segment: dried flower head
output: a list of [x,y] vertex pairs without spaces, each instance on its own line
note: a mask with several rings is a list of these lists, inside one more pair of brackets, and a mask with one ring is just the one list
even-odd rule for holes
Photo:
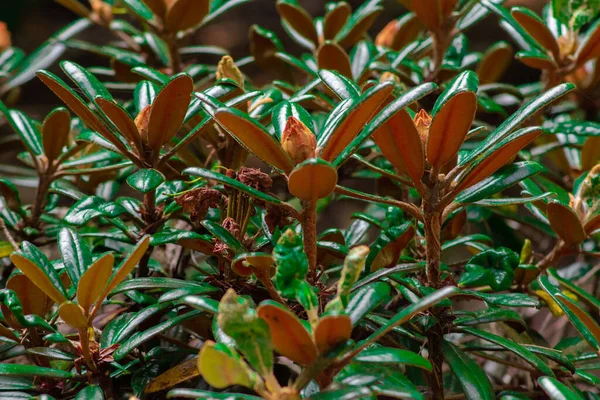
[[244,89],[244,79],[242,74],[238,67],[236,66],[234,61],[231,56],[226,55],[222,57],[218,64],[217,68],[216,77],[218,80],[223,79],[230,79],[234,81],[240,88]]
[[429,128],[431,124],[432,118],[423,108],[414,116],[414,123],[417,130],[421,139],[422,143],[426,143],[429,133]]

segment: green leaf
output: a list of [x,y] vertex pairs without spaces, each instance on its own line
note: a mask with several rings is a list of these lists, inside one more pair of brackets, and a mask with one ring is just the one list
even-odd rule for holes
[[57,360],[72,361],[76,359],[76,356],[72,354],[53,348],[43,347],[36,347],[34,348],[30,348],[25,351],[29,354],[37,355]]
[[202,311],[190,311],[167,320],[155,325],[151,328],[136,334],[129,339],[121,343],[121,345],[114,354],[115,361],[119,361],[122,359],[132,351],[144,343],[166,330],[174,327],[186,321],[194,318],[202,314]]
[[221,400],[232,400],[232,397],[236,399],[245,400],[261,400],[261,397],[243,394],[235,394],[234,396],[231,393],[215,392],[197,389],[186,389],[180,388],[172,390],[167,393],[167,399],[187,398],[194,399]]
[[177,289],[187,287],[204,288],[206,293],[216,290],[216,288],[204,283],[192,281],[183,281],[179,279],[159,277],[151,277],[149,278],[137,278],[124,281],[119,284],[111,293],[112,295],[123,292],[132,290],[155,289]]
[[390,287],[387,283],[381,282],[375,282],[360,289],[354,292],[347,305],[346,312],[350,318],[354,327],[368,314],[385,301],[387,301],[390,297]]
[[17,110],[8,110],[2,101],[0,101],[0,113],[4,114],[12,128],[19,136],[22,142],[30,153],[34,156],[40,156],[43,152],[42,141],[40,132],[31,119],[30,119],[23,113]]
[[581,335],[597,352],[600,351],[600,327],[596,321],[573,300],[565,296],[557,287],[552,284],[547,276],[539,276],[538,281],[542,289],[552,297],[552,298],[569,319],[573,325]]
[[151,32],[146,32],[144,35],[147,44],[165,67],[169,66],[171,61],[171,56],[169,52],[169,48],[167,44],[160,37],[155,34]]
[[471,152],[464,158],[460,160],[460,165],[464,165],[470,162],[486,153],[507,136],[522,124],[538,112],[562,96],[574,89],[574,85],[568,83],[564,83],[553,88],[547,91],[533,99],[508,118],[492,132],[491,132],[477,149]]
[[499,247],[481,252],[470,259],[465,267],[465,271],[461,277],[459,282],[459,286],[464,287],[470,287],[488,285],[495,291],[501,291],[509,288],[514,278],[514,272],[519,263],[519,256],[511,250],[503,247]]
[[580,400],[583,399],[568,387],[556,379],[552,377],[546,376],[538,378],[538,383],[543,390],[548,396],[550,400]]
[[87,243],[74,231],[68,228],[64,228],[59,232],[58,245],[65,269],[74,287],[76,287],[81,277],[92,263],[92,258],[90,249]]
[[164,175],[160,172],[154,169],[141,169],[135,173],[128,176],[127,178],[127,182],[132,188],[141,193],[145,194],[158,188],[165,180]]
[[205,220],[200,223],[211,233],[219,240],[226,244],[235,254],[244,253],[248,251],[243,244],[228,231],[216,222],[208,220]]
[[342,100],[352,98],[358,98],[361,94],[360,89],[353,81],[337,72],[337,71],[324,70],[320,70],[318,74],[321,79],[326,86],[332,91]]
[[558,281],[559,285],[572,292],[583,302],[589,306],[595,308],[596,312],[600,312],[600,300],[596,297],[585,290],[576,284],[572,281],[564,278],[560,276],[558,272],[553,268],[548,268],[547,272],[557,281]]
[[502,321],[503,322],[515,322],[526,328],[527,326],[520,314],[513,310],[492,307],[487,309],[477,311],[471,314],[457,317],[453,323],[459,326],[470,326],[490,323]]
[[495,194],[505,190],[515,184],[521,181],[545,170],[541,164],[533,161],[522,161],[504,167],[487,178],[461,192],[456,198],[456,203],[473,203],[490,197]]
[[554,377],[554,374],[548,365],[534,354],[521,345],[512,340],[481,330],[470,328],[462,328],[463,332],[473,335],[482,339],[500,346],[513,353],[528,363],[537,370],[541,372],[542,374]]
[[480,299],[490,305],[514,307],[530,307],[541,308],[541,302],[535,298],[523,293],[505,293],[495,294],[487,293],[465,290],[461,290],[458,295],[463,296]]
[[283,101],[272,108],[272,122],[274,130],[280,140],[288,120],[290,117],[294,117],[300,121],[313,132],[315,131],[314,121],[311,115],[300,105],[294,102],[287,101]]
[[61,68],[65,73],[81,90],[86,96],[90,102],[95,103],[96,97],[101,97],[110,100],[114,100],[111,94],[97,78],[83,67],[75,63],[68,61],[64,61],[60,63]]
[[149,22],[153,20],[154,16],[151,10],[143,1],[139,0],[123,0],[123,4],[144,20]]
[[495,399],[494,390],[486,374],[482,368],[465,353],[448,341],[443,340],[442,345],[442,350],[447,363],[455,376],[458,380],[462,388],[466,398],[469,400],[491,400]]
[[359,353],[353,360],[355,362],[372,363],[391,364],[395,365],[402,364],[419,368],[431,371],[432,369],[431,363],[426,359],[419,355],[411,351],[394,348],[390,348],[381,346],[377,346],[366,349]]
[[104,400],[105,398],[102,390],[100,386],[94,385],[92,386],[88,386],[81,390],[73,400]]
[[[360,132],[343,150],[336,158],[333,163],[336,167],[342,165],[347,159],[351,157],[362,144],[380,127],[396,114],[412,103],[418,100],[437,89],[437,85],[433,83],[426,83],[416,87],[399,96],[382,109],[378,114],[371,119],[366,126],[362,127]],[[327,139],[321,139],[326,133],[325,131],[319,138],[318,146]]]
[[559,21],[568,26],[575,31],[579,30],[584,25],[594,20],[600,11],[600,0],[552,0],[552,10],[554,15]]
[[22,364],[0,364],[0,376],[17,376],[40,377],[44,377],[62,379],[69,379],[76,377],[72,372],[55,369]]

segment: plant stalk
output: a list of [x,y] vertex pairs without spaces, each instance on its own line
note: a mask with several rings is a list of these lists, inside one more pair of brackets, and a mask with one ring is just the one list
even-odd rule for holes
[[308,279],[310,283],[314,285],[317,280],[317,236],[316,227],[317,209],[316,211],[317,201],[303,201],[303,215],[302,222],[304,250],[307,256],[309,267]]
[[[144,218],[146,225],[144,234],[153,234],[157,228],[155,223],[159,219],[156,212],[156,191],[152,190],[144,195]],[[149,274],[148,264],[153,250],[150,246],[140,261],[137,273],[137,277],[147,277]]]

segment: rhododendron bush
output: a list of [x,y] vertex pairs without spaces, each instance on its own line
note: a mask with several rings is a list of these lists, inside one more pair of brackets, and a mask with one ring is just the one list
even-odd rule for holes
[[[29,54],[12,45],[16,36],[0,23],[0,141],[3,153],[14,152],[0,167],[0,261],[2,268],[0,299],[0,399],[9,399],[361,399],[600,399],[600,3],[595,0],[551,0],[541,13],[497,0],[400,0],[401,8],[382,0],[366,0],[354,8],[342,0],[324,4],[319,15],[311,15],[299,0],[256,1],[246,0],[56,0],[77,17]],[[250,28],[245,58],[232,57],[228,49],[196,43],[206,25],[223,23],[233,7],[277,9],[286,39],[256,24]],[[36,79],[59,105],[45,115],[25,114],[19,91]],[[479,52],[471,50],[472,26],[498,24],[506,38]],[[506,69],[519,63],[536,72],[540,78],[517,86],[506,79]],[[92,44],[84,33],[91,29],[105,33]]]

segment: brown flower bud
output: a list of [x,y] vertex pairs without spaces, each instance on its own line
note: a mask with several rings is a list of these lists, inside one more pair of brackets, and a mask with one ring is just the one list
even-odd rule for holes
[[0,52],[1,52],[8,48],[12,46],[11,38],[11,34],[6,25],[4,22],[0,22]]
[[147,141],[148,133],[148,128],[151,109],[151,105],[147,105],[146,107],[142,109],[134,121],[140,135],[144,141]]
[[292,116],[288,118],[288,119],[281,138],[282,147],[289,155],[295,164],[299,164],[307,159],[315,157],[316,151],[316,137],[304,123]]
[[235,65],[234,60],[229,56],[227,55],[222,57],[218,64],[217,68],[216,77],[218,80],[223,79],[232,79],[242,90],[244,87],[244,79],[242,74],[238,67]]
[[89,0],[90,5],[93,13],[96,19],[103,25],[108,26],[112,22],[113,18],[112,8],[110,4],[106,3],[102,0]]
[[397,20],[391,20],[379,33],[375,39],[375,45],[385,47],[390,47],[393,45],[394,39],[399,29],[399,26]]
[[422,108],[414,117],[414,123],[423,144],[427,143],[427,140],[432,119],[430,115]]

